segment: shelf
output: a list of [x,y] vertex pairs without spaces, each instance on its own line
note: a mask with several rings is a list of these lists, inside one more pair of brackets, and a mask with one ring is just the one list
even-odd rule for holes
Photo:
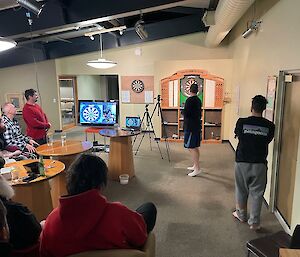
[[164,122],[163,125],[170,126],[178,126],[178,123]]
[[162,107],[162,110],[178,110],[178,107]]
[[221,123],[220,125],[212,124],[204,124],[204,127],[221,127]]
[[222,108],[218,107],[204,107],[201,109],[208,110],[220,110],[221,112]]

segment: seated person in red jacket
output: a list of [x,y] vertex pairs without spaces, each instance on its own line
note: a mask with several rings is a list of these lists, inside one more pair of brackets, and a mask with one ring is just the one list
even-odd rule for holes
[[0,174],[0,199],[3,203],[7,211],[6,217],[10,233],[9,242],[13,250],[18,250],[27,248],[37,243],[42,229],[40,224],[35,217],[31,211],[25,206],[19,203],[12,201],[11,199],[14,195],[14,190],[4,178]]
[[148,233],[154,228],[156,217],[156,209],[153,203],[147,203],[143,205],[135,211],[130,210],[125,206],[118,202],[108,202],[105,197],[101,194],[101,190],[107,184],[107,167],[104,161],[100,158],[94,155],[88,154],[82,154],[71,166],[67,172],[67,186],[68,196],[61,197],[59,206],[51,212],[47,219],[41,235],[41,256],[46,257],[62,257],[77,253],[82,252],[100,249],[121,249],[140,248],[145,244]]
[[38,95],[35,89],[27,89],[24,94],[27,101],[25,105],[24,104],[23,112],[22,112],[24,120],[27,126],[26,133],[26,135],[30,137],[35,140],[38,144],[45,144],[46,142],[46,135],[48,130],[51,126],[51,125],[48,121],[46,114],[45,114],[40,106],[36,103],[38,99]]

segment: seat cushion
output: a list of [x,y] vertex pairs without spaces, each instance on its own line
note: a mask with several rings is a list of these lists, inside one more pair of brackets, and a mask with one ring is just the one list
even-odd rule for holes
[[144,252],[137,250],[119,249],[115,249],[117,250],[101,250],[85,252],[72,255],[68,256],[71,257],[144,257],[146,256]]
[[249,252],[250,251],[254,254],[259,257],[279,257],[279,249],[282,248],[288,248],[290,244],[291,238],[291,236],[287,234],[287,233],[283,231],[282,231],[277,232],[277,233],[260,238],[254,239],[247,242],[247,247]]

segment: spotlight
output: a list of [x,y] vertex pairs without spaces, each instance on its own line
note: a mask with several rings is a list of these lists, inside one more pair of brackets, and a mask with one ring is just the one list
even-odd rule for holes
[[94,38],[92,34],[90,37],[91,40],[94,40]]
[[144,21],[141,19],[137,21],[135,25],[135,30],[139,37],[143,40],[147,38],[148,38],[148,34],[144,27]]
[[251,35],[253,31],[257,31],[260,26],[262,22],[263,21],[252,21],[250,25],[251,26],[247,26],[247,30],[242,34],[243,38],[246,38]]
[[37,2],[34,0],[16,0],[19,5],[24,8],[27,9],[33,13],[34,13],[38,18],[41,13],[44,6],[44,4],[41,4]]

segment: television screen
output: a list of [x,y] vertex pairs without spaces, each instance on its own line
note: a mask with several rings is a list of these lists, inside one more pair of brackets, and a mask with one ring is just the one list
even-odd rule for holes
[[91,125],[108,126],[113,125],[117,123],[117,102],[111,102],[89,101],[81,101],[83,100],[79,101],[79,123],[83,125]]

